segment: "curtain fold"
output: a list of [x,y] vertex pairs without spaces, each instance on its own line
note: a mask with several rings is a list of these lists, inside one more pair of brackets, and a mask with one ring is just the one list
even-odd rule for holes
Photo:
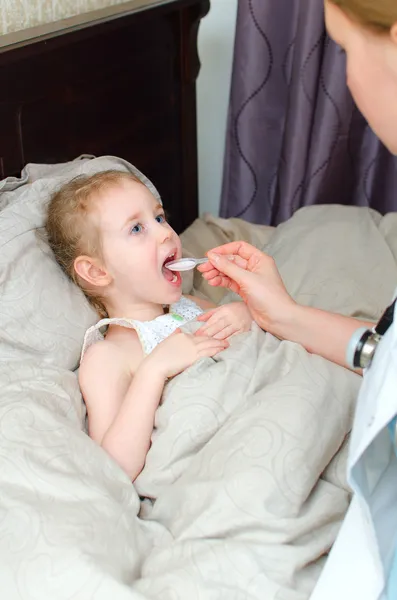
[[274,225],[286,220],[299,208],[306,205],[335,203],[372,207],[383,213],[397,209],[397,179],[396,160],[377,139],[356,107],[346,84],[346,56],[328,37],[325,30],[323,2],[316,0],[239,0],[224,168],[221,217],[241,217],[252,222]]

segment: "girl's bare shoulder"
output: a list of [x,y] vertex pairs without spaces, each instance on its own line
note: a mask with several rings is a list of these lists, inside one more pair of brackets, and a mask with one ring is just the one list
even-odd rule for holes
[[102,340],[97,342],[88,348],[81,363],[79,371],[79,379],[90,377],[92,372],[95,376],[102,370],[108,372],[118,373],[121,377],[127,375],[132,376],[136,371],[143,358],[142,348],[138,336],[134,330],[123,327],[115,327],[107,333],[106,337]]

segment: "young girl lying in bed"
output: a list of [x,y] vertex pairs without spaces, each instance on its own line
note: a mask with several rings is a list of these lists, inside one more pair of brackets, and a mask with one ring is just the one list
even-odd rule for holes
[[[54,195],[50,201],[46,228],[50,245],[59,264],[71,279],[83,290],[102,318],[97,325],[89,329],[85,337],[79,374],[79,382],[87,408],[89,435],[111,455],[134,481],[143,468],[150,443],[155,413],[160,401],[166,380],[178,374],[202,357],[212,357],[226,348],[230,335],[251,329],[252,318],[244,303],[236,303],[217,308],[202,299],[181,295],[181,275],[166,269],[167,262],[181,257],[181,241],[167,222],[163,209],[147,186],[130,173],[108,171],[91,176],[81,176],[67,184]],[[183,324],[196,318],[205,321],[199,336],[176,332]],[[204,315],[203,310],[215,309]]]

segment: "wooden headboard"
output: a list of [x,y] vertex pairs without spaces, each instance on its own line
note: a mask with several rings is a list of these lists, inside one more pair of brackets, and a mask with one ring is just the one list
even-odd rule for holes
[[199,70],[197,50],[197,33],[200,20],[209,9],[209,0],[175,0],[156,7],[71,31],[0,49],[0,179],[11,175],[18,176],[25,163],[56,163],[70,160],[82,154],[115,155],[132,162],[150,178],[159,189],[173,226],[180,233],[198,216],[196,106],[196,80]]

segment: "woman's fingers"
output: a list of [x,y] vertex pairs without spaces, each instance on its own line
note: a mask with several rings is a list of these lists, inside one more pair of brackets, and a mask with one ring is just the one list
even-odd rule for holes
[[204,278],[210,286],[215,287],[223,287],[231,290],[238,293],[238,286],[227,276],[222,274],[218,271],[209,275],[205,273],[203,275]]
[[[213,272],[215,273],[219,272],[216,267],[216,263],[214,262],[218,256],[223,256],[214,250],[208,251],[209,262],[198,266],[198,270],[203,274],[209,275]],[[245,259],[237,255],[227,255],[223,257],[231,262],[235,264],[239,267],[246,270],[248,267],[248,261]]]
[[225,278],[220,274],[219,274],[207,280],[208,284],[215,287],[222,286],[223,283]]
[[208,282],[209,285],[215,287],[222,287],[231,291],[237,294],[240,294],[240,286],[239,284],[228,277],[223,275],[218,276],[220,277],[214,279],[214,280]]
[[213,266],[210,262],[208,262],[197,266],[197,269],[202,273],[208,273],[215,268]]
[[[198,269],[202,274],[203,277],[211,287],[222,287],[230,290],[238,294],[239,293],[241,274],[246,272],[248,265],[247,261],[237,256],[229,256],[225,257],[220,255],[215,255],[212,250],[208,255],[210,260],[210,262],[199,266]],[[211,260],[213,260],[215,264],[212,264]],[[228,265],[224,265],[225,261]]]
[[[205,279],[209,280],[215,277],[219,276],[220,273],[218,269],[215,269],[213,265],[211,263],[207,263],[197,267],[200,271]],[[206,267],[206,269],[203,268]]]
[[[219,276],[214,277],[208,281],[209,285],[226,287],[239,293],[239,289],[248,284],[252,275],[249,269],[248,270],[246,261],[241,261],[238,259],[234,260],[230,260],[229,257],[209,253],[209,258],[216,268],[220,272]],[[243,267],[240,266],[241,262],[243,263]]]
[[237,256],[247,261],[254,255],[261,255],[262,253],[258,249],[244,241],[238,241],[234,242],[231,242],[218,247],[214,248],[207,253],[208,256],[209,252],[225,256],[226,255]]

